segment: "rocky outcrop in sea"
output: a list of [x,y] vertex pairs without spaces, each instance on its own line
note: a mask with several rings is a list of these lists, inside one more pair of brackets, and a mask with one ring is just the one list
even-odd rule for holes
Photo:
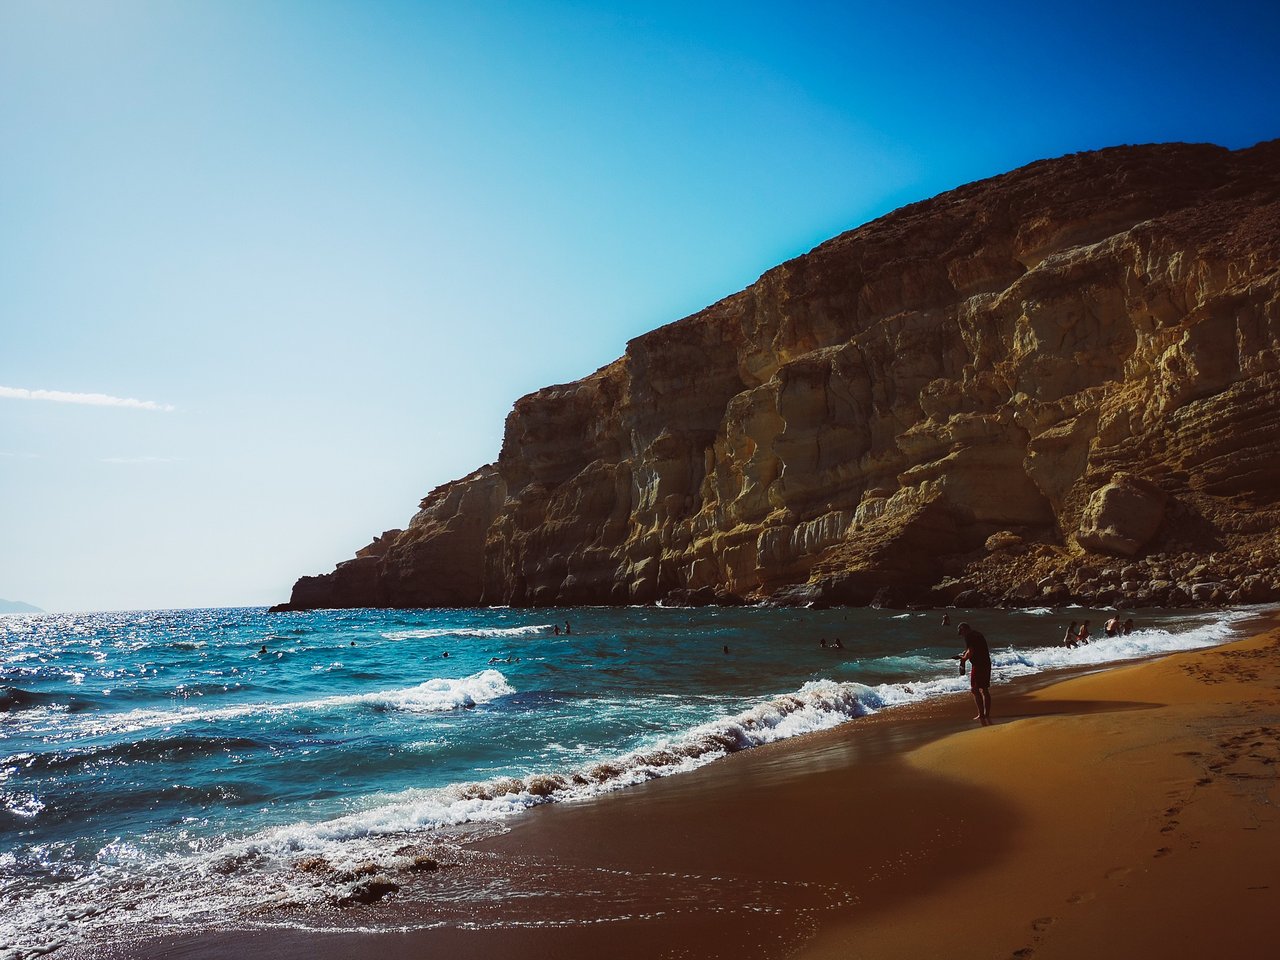
[[544,388],[514,403],[498,461],[430,492],[404,530],[388,531],[329,574],[300,578],[285,609],[384,606],[694,603],[1054,605],[1072,602],[1143,607],[1280,600],[1280,140],[1237,151],[1187,144],[1121,147],[1044,161],[900,209],[785,262],[736,295],[629,342],[623,357],[577,382]]

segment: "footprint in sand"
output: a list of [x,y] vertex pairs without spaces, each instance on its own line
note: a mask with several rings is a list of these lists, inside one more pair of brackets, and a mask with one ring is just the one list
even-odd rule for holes
[[1127,877],[1133,870],[1129,867],[1119,867],[1109,870],[1104,876],[1106,880],[1113,881],[1120,881]]
[[1038,933],[1042,932],[1054,924],[1059,919],[1054,916],[1043,916],[1034,920],[1031,925],[1033,930]]
[[1067,902],[1072,905],[1076,905],[1096,899],[1096,894],[1090,890],[1083,892],[1078,892],[1069,897]]
[[1161,847],[1153,855],[1154,858],[1160,858],[1168,855],[1172,853],[1172,849],[1168,847]]

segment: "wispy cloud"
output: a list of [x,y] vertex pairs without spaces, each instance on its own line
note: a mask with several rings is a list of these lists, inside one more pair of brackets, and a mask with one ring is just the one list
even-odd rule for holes
[[100,462],[116,464],[170,463],[180,462],[182,458],[151,456],[136,456],[134,457],[114,457],[102,458]]
[[0,457],[16,459],[37,459],[41,455],[27,452],[0,451]]
[[163,412],[171,412],[175,409],[173,405],[154,401],[119,397],[98,393],[83,393],[37,389],[33,390],[4,386],[0,386],[0,399],[37,400],[98,406],[120,407]]

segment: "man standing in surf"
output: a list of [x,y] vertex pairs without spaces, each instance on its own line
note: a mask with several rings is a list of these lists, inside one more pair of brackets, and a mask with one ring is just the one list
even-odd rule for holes
[[991,660],[987,640],[982,633],[971,628],[967,622],[961,622],[956,630],[967,646],[960,658],[960,665],[962,674],[967,661],[970,665],[971,691],[978,709],[978,715],[973,718],[980,721],[984,725],[990,725],[990,696]]

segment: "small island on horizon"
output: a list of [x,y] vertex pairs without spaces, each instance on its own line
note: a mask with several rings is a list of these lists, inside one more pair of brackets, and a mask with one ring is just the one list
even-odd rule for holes
[[1062,606],[1070,604],[1150,608],[1262,603],[1280,601],[1280,444],[1280,139],[1235,151],[1209,144],[1122,146],[1046,160],[903,207],[766,272],[755,284],[701,311],[632,340],[621,358],[577,382],[546,387],[514,403],[498,460],[429,493],[406,528],[384,532],[329,574],[300,578],[280,610],[358,607],[627,605]]
[[0,614],[45,613],[43,609],[24,602],[8,600],[0,598]]

